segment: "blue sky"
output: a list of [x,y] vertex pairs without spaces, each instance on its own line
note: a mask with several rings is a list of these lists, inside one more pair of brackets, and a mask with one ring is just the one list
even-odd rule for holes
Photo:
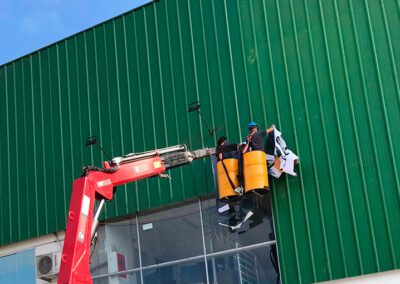
[[0,65],[6,63],[64,38],[116,16],[151,1],[151,0],[66,0],[0,0]]

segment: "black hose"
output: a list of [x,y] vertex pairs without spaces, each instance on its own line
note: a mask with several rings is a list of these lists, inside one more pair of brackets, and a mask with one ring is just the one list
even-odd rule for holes
[[94,166],[85,166],[83,169],[83,173],[82,173],[81,177],[87,176],[89,172],[94,171],[108,173],[112,173],[116,172],[119,168],[118,167],[106,168],[101,168]]

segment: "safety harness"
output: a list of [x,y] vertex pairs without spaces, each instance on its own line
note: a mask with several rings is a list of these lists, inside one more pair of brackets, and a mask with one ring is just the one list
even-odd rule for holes
[[219,157],[219,159],[221,162],[225,172],[227,178],[233,190],[235,190],[236,189],[234,184],[229,175],[226,167],[222,158],[221,160]]

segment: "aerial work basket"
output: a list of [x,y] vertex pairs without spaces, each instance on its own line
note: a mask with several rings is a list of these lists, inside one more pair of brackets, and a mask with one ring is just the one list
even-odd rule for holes
[[256,191],[259,193],[266,193],[269,187],[266,159],[266,153],[263,151],[251,151],[243,154],[243,164],[244,186],[244,190],[246,194]]
[[[239,174],[239,170],[238,159],[230,158],[222,161],[218,161],[217,165],[218,185],[219,195],[219,199],[223,201],[228,201],[240,195],[233,189],[238,187],[239,187],[239,180],[238,176]],[[224,164],[226,169],[224,169]],[[232,186],[233,183],[234,188]]]

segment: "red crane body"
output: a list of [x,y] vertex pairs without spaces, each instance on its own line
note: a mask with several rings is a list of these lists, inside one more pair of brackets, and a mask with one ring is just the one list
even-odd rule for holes
[[[191,163],[195,159],[206,157],[215,154],[216,148],[207,148],[195,151],[188,151],[185,145],[176,146],[139,154],[131,154],[126,156],[115,158],[110,162],[104,162],[104,168],[100,169],[92,167],[86,168],[84,176],[74,181],[73,188],[68,215],[66,231],[63,249],[61,257],[61,263],[58,281],[59,284],[67,284],[92,283],[89,261],[93,235],[97,227],[97,219],[93,219],[95,201],[96,199],[104,203],[104,200],[112,200],[116,186],[155,176],[160,175],[168,169]],[[97,217],[101,212],[96,212]]]

